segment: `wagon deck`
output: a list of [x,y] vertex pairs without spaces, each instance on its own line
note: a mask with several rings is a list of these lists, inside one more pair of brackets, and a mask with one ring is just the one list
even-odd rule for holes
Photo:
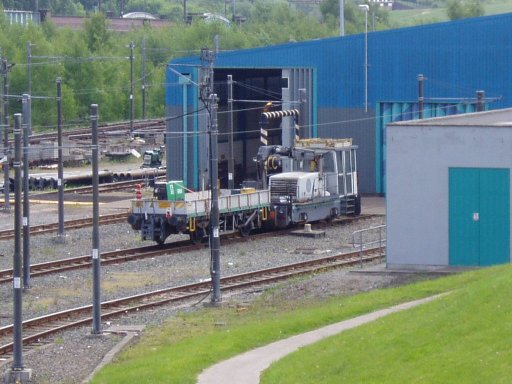
[[[134,214],[178,216],[184,216],[190,218],[208,216],[211,208],[211,197],[208,191],[200,192],[189,192],[185,194],[184,200],[168,201],[170,200],[159,200],[155,198],[151,198],[132,200],[131,205],[131,212]],[[269,190],[260,190],[249,193],[238,193],[234,194],[229,190],[222,190],[219,199],[219,213],[233,213],[256,209],[264,208],[270,206],[270,194]]]

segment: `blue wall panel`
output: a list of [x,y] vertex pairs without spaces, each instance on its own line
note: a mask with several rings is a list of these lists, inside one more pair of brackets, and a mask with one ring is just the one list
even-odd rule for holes
[[[424,98],[463,99],[474,99],[476,90],[484,90],[487,97],[496,99],[488,106],[493,109],[512,106],[512,35],[510,28],[512,24],[512,13],[384,31],[368,33],[368,92],[369,114],[357,122],[343,121],[336,133],[343,138],[354,124],[367,134],[379,135],[383,128],[379,119],[382,112],[375,114],[381,102],[417,100],[418,94],[417,75],[425,75]],[[340,122],[339,116],[347,116],[346,111],[351,110],[356,114],[364,110],[365,87],[364,48],[365,34],[353,35],[243,50],[219,53],[214,68],[280,69],[287,68],[309,68],[314,72],[313,99],[318,111],[329,111],[328,117],[319,113],[313,124],[313,131],[323,138],[322,130],[330,131],[328,118]],[[199,56],[175,59],[168,65],[167,76],[166,103],[168,113],[181,109],[182,96],[177,75],[170,68],[183,73],[191,73],[193,80],[197,82],[197,72],[200,65]],[[360,164],[365,167],[376,167],[376,178],[383,174],[382,139],[377,135],[375,141],[377,148],[360,148]],[[466,104],[453,101],[445,104],[431,100],[436,106],[435,110],[425,110],[424,118],[471,111]],[[404,120],[417,115],[417,104],[411,103],[400,110],[400,118]],[[382,192],[383,180],[373,180],[377,187],[363,192]],[[189,92],[189,110],[193,110],[193,92]],[[344,129],[345,125],[351,125],[350,129]]]
[[[512,106],[512,73],[509,69],[512,65],[512,36],[510,29],[512,14],[498,15],[384,31],[368,33],[368,92],[369,102],[373,109],[378,101],[408,100],[417,98],[417,74],[425,75],[425,97],[463,98],[474,97],[475,90],[484,89],[488,96],[501,97],[492,108]],[[221,53],[217,57],[216,67],[223,68],[235,67],[246,68],[289,68],[304,67],[317,69],[318,107],[361,108],[364,102],[364,34],[346,36]],[[199,65],[198,57],[175,59],[174,64]],[[167,106],[177,100],[167,98]]]

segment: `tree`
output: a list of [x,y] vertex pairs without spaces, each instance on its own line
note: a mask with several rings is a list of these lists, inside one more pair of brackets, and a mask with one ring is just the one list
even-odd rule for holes
[[473,17],[484,16],[485,12],[480,0],[451,0],[448,2],[447,13],[448,17],[452,20]]
[[33,2],[30,0],[4,0],[3,2],[2,0],[3,8],[6,9],[12,9],[28,11],[35,11],[35,9],[33,9]]
[[83,7],[80,3],[76,3],[72,0],[53,0],[50,4],[50,9],[53,15],[71,15],[76,16],[85,14]]
[[[56,91],[55,78],[62,77],[63,111],[66,127],[75,124],[87,125],[90,105],[94,103],[100,105],[101,122],[127,120],[129,116],[130,67],[128,43],[132,40],[135,44],[133,76],[135,118],[141,117],[141,96],[141,40],[144,35],[146,51],[145,55],[146,117],[164,116],[165,112],[165,75],[166,64],[174,57],[186,55],[197,55],[202,47],[212,47],[214,35],[219,35],[220,49],[227,50],[245,48],[336,35],[336,29],[289,6],[285,0],[237,0],[236,14],[247,16],[247,21],[239,26],[234,24],[227,26],[221,23],[209,23],[199,19],[186,26],[182,23],[182,0],[155,0],[155,4],[168,4],[168,9],[177,9],[178,23],[166,28],[154,28],[150,25],[124,33],[116,33],[108,30],[108,19],[100,12],[93,14],[86,22],[83,30],[77,31],[66,28],[57,28],[50,20],[45,23],[26,26],[8,23],[0,18],[0,38],[1,56],[16,64],[10,72],[9,79],[13,95],[25,93],[27,88],[26,53],[27,41],[34,43],[31,72],[33,103],[32,121],[35,132],[55,129],[56,113],[54,96]],[[224,0],[189,0],[201,11],[224,11]],[[74,0],[39,0],[39,5],[50,9],[50,5],[67,7]],[[111,9],[122,0],[104,0],[101,5],[102,10]],[[13,101],[11,108],[13,112],[21,112],[21,104]],[[91,7],[93,2],[82,1],[83,6]],[[355,11],[364,21],[356,6]],[[190,13],[196,9],[189,7]],[[162,5],[160,12],[166,8]]]
[[107,28],[107,19],[103,13],[96,13],[89,19],[85,21],[84,26],[85,33],[87,45],[90,51],[93,52],[99,51],[103,48],[108,47],[110,37],[110,33]]

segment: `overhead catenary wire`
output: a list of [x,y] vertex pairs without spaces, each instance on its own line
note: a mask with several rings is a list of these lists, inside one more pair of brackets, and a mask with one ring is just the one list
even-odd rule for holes
[[[363,117],[363,118],[340,120],[321,123],[313,124],[306,125],[307,128],[316,126],[316,127],[320,128],[331,125],[342,124],[359,123],[367,121],[376,121],[378,117]],[[167,135],[172,135],[173,138],[178,137],[186,135],[189,136],[197,135],[199,136],[204,135],[208,133],[207,131],[202,131],[198,132],[189,132],[185,133],[181,132],[166,132]],[[251,130],[236,131],[235,134],[259,133],[260,131],[259,126],[257,129]],[[283,128],[279,127],[274,128],[270,128],[266,129],[270,132],[279,131]],[[448,105],[448,106],[436,108],[438,110],[448,109],[453,107],[453,105]],[[219,136],[226,136],[231,133],[225,132],[219,132]],[[383,115],[382,118],[392,117],[391,113],[388,115]],[[246,108],[242,110],[238,110],[239,112],[247,110]],[[229,113],[227,112],[219,112],[219,114],[224,113]],[[252,109],[262,109],[260,108],[249,108]]]
[[[363,117],[363,118],[333,121],[313,124],[305,125],[308,128],[317,126],[319,128],[332,125],[341,124],[357,123],[367,121],[376,121],[377,117]],[[205,107],[200,109],[183,114],[161,118],[165,122],[180,119],[186,116],[191,116],[197,113],[201,113],[207,109]],[[257,106],[259,107],[244,108],[233,110],[233,113],[238,113],[261,109],[263,107]],[[442,107],[436,107],[436,110],[446,110],[452,108],[453,104]],[[259,132],[259,127],[258,129],[246,131],[239,131],[234,133],[252,133]],[[502,97],[489,97],[485,100],[493,102],[498,100]],[[228,114],[230,111],[219,111],[218,115]],[[474,99],[461,99],[469,103],[474,102]],[[254,103],[264,103],[264,100],[254,100]],[[427,98],[424,100],[441,100],[442,98],[437,99],[435,98]],[[48,125],[44,128],[51,128],[56,127],[53,125]],[[10,95],[14,98],[20,98],[20,95]],[[393,115],[383,115],[383,118],[390,117]],[[81,122],[88,122],[88,119],[78,121]],[[454,97],[453,101],[462,100]],[[275,128],[276,131],[282,128]],[[219,136],[224,134],[219,132]],[[186,133],[189,135],[195,133]],[[65,126],[72,126],[70,124]],[[48,99],[52,99],[50,96]],[[444,100],[448,100],[445,97]],[[427,112],[429,109],[425,109]],[[274,129],[268,129],[271,131]],[[292,102],[292,104],[296,102]]]
[[[31,62],[31,65],[58,64],[76,63],[77,64],[108,61],[120,61],[130,59],[126,56],[107,56],[85,57],[61,56],[40,56],[32,55],[31,59],[37,59],[52,60],[45,62]],[[272,91],[239,81],[233,81],[236,85],[271,97],[276,96],[274,103],[283,103],[276,97],[280,97],[280,93]],[[78,90],[70,91],[75,95],[82,95],[109,92],[122,92],[130,89],[128,84],[124,87],[120,87],[104,89],[100,88]],[[192,67],[197,68],[201,65],[193,64],[168,64],[171,58],[167,57],[166,59],[154,66],[150,74],[157,72],[160,68],[185,67]],[[469,92],[469,89],[431,78],[428,78],[429,82],[437,84],[443,85],[447,88],[463,90]],[[170,48],[147,48],[148,51],[168,51],[176,53],[188,53],[199,52],[199,50],[179,51],[174,51]],[[341,123],[348,123],[352,121],[341,121],[337,122],[331,122],[311,124],[307,127],[315,126],[319,127]],[[151,83],[147,85],[149,87],[162,84],[168,87],[180,86],[180,84],[164,82],[166,83]],[[43,100],[45,99],[52,100],[56,98],[52,96],[31,96],[36,100]],[[425,98],[426,101],[431,100],[462,100],[459,98]],[[251,102],[258,103],[258,100],[253,101],[247,100],[237,100],[235,101],[249,103]],[[251,110],[251,108],[246,108],[233,111],[234,113]],[[175,118],[184,117],[178,116],[176,117],[167,117],[164,121],[169,121]],[[137,83],[142,81],[142,77],[133,80]],[[486,100],[494,101],[499,99],[486,98]],[[26,64],[17,64],[17,67],[28,65]],[[17,95],[11,97],[18,98],[20,97]],[[216,82],[216,84],[221,84],[224,82]],[[220,115],[225,112],[219,112]],[[360,120],[358,121],[366,120],[366,118]],[[53,127],[49,124],[47,127]],[[472,99],[468,99],[470,103]],[[5,96],[10,98],[10,95]]]
[[[199,132],[168,132],[164,133],[169,137],[174,138],[184,137],[185,135],[190,136],[201,137],[205,137],[205,138],[209,135],[209,131],[201,131]],[[320,128],[324,126],[343,123],[344,124],[349,123],[353,123],[372,120],[374,121],[376,120],[375,116],[370,118],[364,118],[345,120],[336,121],[317,124]],[[76,149],[87,150],[91,150],[95,147],[91,144],[83,144],[69,145],[64,145],[60,148],[69,150]],[[47,146],[37,145],[32,145],[28,147],[22,147],[22,150],[26,150],[31,153],[42,150],[46,150],[49,148]],[[259,132],[259,128],[254,130],[242,131],[235,132],[235,134],[251,134],[249,133],[258,134]],[[281,127],[267,129],[270,132],[276,132],[281,130]],[[231,133],[225,132],[218,132],[220,137],[227,136]],[[59,149],[56,147],[52,146],[52,150],[55,149]],[[443,108],[450,108],[453,106],[447,106]],[[385,117],[389,117],[392,115],[382,116]],[[101,144],[98,145],[101,147]]]
[[[363,118],[339,120],[305,125],[308,128],[315,127],[320,128],[340,124],[360,123],[367,121],[376,121],[378,117],[363,117]],[[206,111],[205,107],[200,109],[183,114],[162,118],[162,122],[167,122],[180,119],[186,116],[191,116]],[[166,132],[167,135],[171,134],[173,137],[197,135],[201,135],[203,132],[189,132],[185,133],[177,132]],[[251,108],[245,108],[234,110],[233,113],[238,113],[262,109],[262,107],[253,107]],[[235,134],[259,133],[260,128],[252,130],[236,131]],[[454,104],[441,107],[436,107],[436,110],[446,110],[452,108]],[[271,132],[281,130],[281,127],[267,129]],[[499,100],[499,96],[494,98],[486,98],[486,100],[495,101]],[[219,115],[228,114],[230,111],[217,112]],[[219,132],[219,136],[228,135],[228,133]],[[87,118],[78,122],[85,123],[89,121]],[[383,115],[382,118],[392,117],[392,115]],[[44,128],[52,128],[57,126],[48,125]],[[67,127],[73,125],[68,124]],[[425,109],[427,112],[429,109]]]

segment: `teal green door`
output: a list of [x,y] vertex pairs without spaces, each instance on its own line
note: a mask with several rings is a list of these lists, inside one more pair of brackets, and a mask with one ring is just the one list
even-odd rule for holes
[[449,168],[449,264],[464,266],[482,266],[510,262],[510,173],[507,169],[467,168]]

